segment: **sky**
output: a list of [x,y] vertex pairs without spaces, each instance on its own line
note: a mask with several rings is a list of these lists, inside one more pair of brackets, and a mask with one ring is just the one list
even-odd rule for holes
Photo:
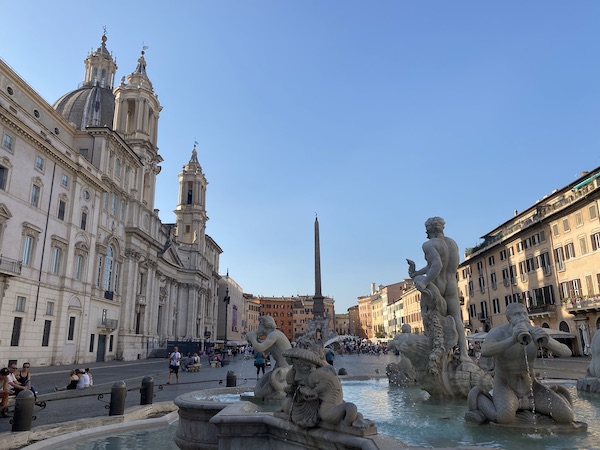
[[0,28],[0,56],[50,104],[83,82],[85,56],[98,47],[105,26],[108,46],[118,64],[117,80],[133,71],[142,48],[146,46],[147,72],[163,108],[160,116],[158,146],[163,159],[155,205],[163,222],[172,224],[178,197],[178,174],[198,141],[198,157],[209,183],[207,193],[207,233],[221,246],[220,274],[228,273],[249,294],[268,296],[314,295],[314,215],[319,216],[322,294],[334,298],[336,312],[344,312],[370,291],[371,284],[390,285],[408,277],[406,257],[424,266],[421,245],[426,240],[424,221],[436,215],[446,219],[446,235],[456,240],[461,252],[481,242],[480,237],[545,196],[577,179],[582,172],[600,166],[600,2],[522,1],[285,0],[105,1],[100,6],[67,0],[58,3],[23,0],[6,8],[11,17]]

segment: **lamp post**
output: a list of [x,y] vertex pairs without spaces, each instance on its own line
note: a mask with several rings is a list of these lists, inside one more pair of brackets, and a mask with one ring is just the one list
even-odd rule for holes
[[224,298],[225,306],[225,321],[224,344],[224,349],[225,353],[223,357],[223,364],[225,365],[229,363],[228,357],[227,342],[228,320],[228,306],[230,302],[229,289],[227,286],[226,290],[226,294]]
[[397,323],[396,312],[394,309],[394,335],[398,334],[397,333]]

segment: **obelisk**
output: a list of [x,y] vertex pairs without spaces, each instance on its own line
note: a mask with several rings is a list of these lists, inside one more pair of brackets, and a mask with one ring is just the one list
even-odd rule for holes
[[315,294],[313,298],[313,316],[316,318],[322,318],[325,316],[325,312],[323,298],[321,288],[321,279],[320,256],[320,251],[319,228],[318,218],[315,216],[314,234],[315,232]]

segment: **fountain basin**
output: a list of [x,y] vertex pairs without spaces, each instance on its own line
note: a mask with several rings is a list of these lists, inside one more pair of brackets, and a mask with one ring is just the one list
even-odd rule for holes
[[[344,398],[356,404],[365,417],[374,421],[379,433],[376,437],[361,437],[360,444],[368,447],[337,447],[342,448],[389,448],[400,448],[408,446],[412,448],[536,448],[553,449],[576,448],[596,448],[600,438],[600,424],[597,419],[597,412],[600,408],[600,396],[576,392],[575,382],[567,380],[554,380],[553,384],[559,382],[569,389],[572,395],[577,419],[588,423],[588,431],[583,433],[579,427],[550,430],[489,425],[477,426],[464,422],[464,416],[468,409],[465,399],[430,399],[416,386],[402,387],[388,384],[387,379],[363,379],[343,380]],[[212,424],[216,430],[211,444],[218,446],[217,434],[229,427],[226,431],[228,444],[237,446],[227,448],[270,448],[262,446],[268,444],[285,448],[333,448],[334,439],[343,440],[341,436],[333,437],[332,432],[324,429],[303,430],[270,412],[260,412],[264,405],[248,403],[246,407],[228,408],[238,402],[227,401]],[[194,402],[218,401],[239,398],[239,389],[229,388],[191,393]],[[259,434],[262,441],[252,441],[252,436]],[[246,436],[236,439],[242,427]],[[250,425],[247,429],[243,423],[248,418]],[[187,448],[217,448],[197,446]],[[261,446],[251,447],[254,442]]]
[[224,402],[215,401],[216,398],[226,398],[230,394],[241,395],[238,388],[225,388],[192,392],[176,397],[175,402],[179,409],[179,424],[175,438],[176,444],[183,450],[195,450],[199,449],[214,450],[221,448],[241,449],[248,448],[276,448],[280,450],[322,449],[327,450],[388,449],[406,447],[404,443],[386,436],[375,435],[362,437],[360,430],[356,429],[351,432],[337,430],[330,427],[318,427],[307,429],[296,426],[280,413],[262,410],[261,406],[250,401]]

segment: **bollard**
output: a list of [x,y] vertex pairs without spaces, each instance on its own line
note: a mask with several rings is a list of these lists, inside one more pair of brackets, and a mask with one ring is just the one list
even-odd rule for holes
[[125,382],[121,381],[114,382],[111,392],[111,398],[110,403],[109,416],[118,415],[124,415],[125,399],[127,394]]
[[12,432],[23,431],[27,431],[31,430],[33,411],[35,400],[34,394],[29,390],[23,390],[16,396],[14,414],[12,422]]
[[153,392],[154,382],[152,376],[146,376],[142,381],[142,386],[140,390],[140,405],[148,405],[153,403]]
[[226,383],[226,387],[234,387],[237,385],[235,372],[233,371],[228,371],[227,374]]

